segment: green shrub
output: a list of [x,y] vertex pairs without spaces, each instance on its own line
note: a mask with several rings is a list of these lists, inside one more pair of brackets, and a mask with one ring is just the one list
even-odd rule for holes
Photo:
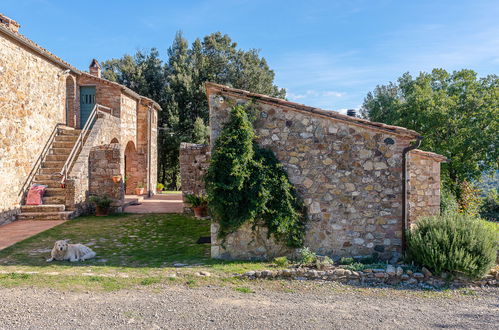
[[111,205],[113,201],[113,200],[106,195],[98,196],[100,195],[94,195],[89,197],[90,202],[101,208],[106,209],[108,209]]
[[440,205],[441,214],[448,213],[454,213],[458,211],[459,207],[456,197],[449,190],[442,186],[441,192],[441,196]]
[[315,263],[315,267],[318,269],[322,269],[327,266],[330,266],[334,264],[334,262],[330,257],[326,256],[317,256]]
[[349,257],[343,257],[339,260],[339,264],[342,265],[350,265],[356,262],[355,261],[353,258]]
[[353,271],[362,271],[366,269],[382,269],[386,268],[386,263],[368,263],[354,262],[354,263],[346,265],[342,265],[342,268],[347,269]]
[[480,208],[480,216],[489,221],[499,222],[499,195],[495,188],[488,191],[487,195],[482,199],[482,204]]
[[289,261],[287,257],[285,256],[281,257],[278,257],[274,258],[273,263],[277,265],[279,267],[287,267],[289,265]]
[[267,227],[269,238],[272,234],[275,239],[284,243],[290,247],[299,247],[303,245],[304,219],[302,208],[288,179],[286,172],[271,150],[260,148],[254,140],[256,136],[244,106],[236,106],[232,109],[230,118],[215,143],[209,167],[205,179],[210,209],[213,219],[220,224],[219,237],[224,241],[227,235],[235,231],[247,222],[251,224],[254,231],[258,225]]
[[317,261],[317,257],[316,253],[312,252],[308,247],[304,247],[304,248],[299,249],[298,254],[298,262],[301,264],[312,264],[316,262]]
[[493,265],[496,258],[496,235],[489,229],[483,225],[482,221],[465,214],[447,213],[440,216],[423,218],[418,221],[416,227],[411,230],[407,231],[407,255],[410,260],[421,266],[427,267],[436,274],[440,274],[445,271],[454,274],[463,274],[473,278],[482,276],[488,272]]
[[186,194],[185,197],[187,203],[191,205],[191,207],[199,207],[206,206],[208,202],[207,197],[204,195]]

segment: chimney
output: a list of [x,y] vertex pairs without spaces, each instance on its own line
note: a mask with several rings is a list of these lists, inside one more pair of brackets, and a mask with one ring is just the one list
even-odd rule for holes
[[356,117],[356,110],[354,109],[348,109],[347,111],[347,115],[352,117]]
[[101,78],[101,67],[97,60],[95,59],[93,59],[89,67],[89,72],[90,74],[99,78]]
[[20,29],[20,24],[1,13],[0,14],[0,24],[3,25],[13,32],[18,32],[19,27]]

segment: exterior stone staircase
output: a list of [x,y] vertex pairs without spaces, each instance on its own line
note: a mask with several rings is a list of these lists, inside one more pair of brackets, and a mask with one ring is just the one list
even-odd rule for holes
[[61,177],[60,172],[70,153],[80,133],[80,130],[62,126],[57,129],[57,133],[47,154],[33,180],[32,184],[42,184],[48,186],[44,196],[42,205],[21,205],[21,212],[18,216],[18,220],[67,220],[72,218],[74,212],[66,210],[65,202],[66,200],[66,189],[61,187]]

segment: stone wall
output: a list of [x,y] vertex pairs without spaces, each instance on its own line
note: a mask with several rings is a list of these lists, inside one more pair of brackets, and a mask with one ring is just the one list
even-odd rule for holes
[[210,147],[208,145],[187,143],[181,143],[179,157],[181,181],[181,186],[183,194],[204,194],[205,191],[203,178],[209,165],[210,157],[211,155],[209,151]]
[[440,162],[445,161],[445,158],[439,155],[419,150],[412,150],[408,155],[408,185],[407,189],[408,201],[408,221],[409,225],[413,225],[420,216],[431,216],[440,214]]
[[[90,133],[71,170],[67,181],[66,188],[67,193],[66,198],[66,205],[67,209],[77,211],[77,213],[86,213],[88,210],[88,198],[90,193],[89,168],[89,164],[90,154],[93,148],[96,147],[109,144],[112,139],[120,134],[120,119],[107,113],[100,113],[97,118]],[[122,165],[120,165],[120,171],[123,175]],[[123,158],[122,154],[120,152],[121,158]],[[121,159],[121,163],[124,161]]]
[[138,146],[137,127],[138,105],[136,100],[126,95],[121,94],[120,101],[120,107],[121,129],[121,136],[124,147],[128,141],[132,141],[137,148]]
[[79,101],[80,99],[80,86],[96,86],[96,103],[113,109],[113,115],[120,117],[121,95],[121,88],[113,84],[104,83],[103,79],[99,79],[91,75],[83,73],[83,74],[79,76],[77,82],[78,84],[76,100],[77,100],[77,110],[76,119],[77,127],[81,126],[80,125],[80,113],[79,109],[80,105]]
[[[408,147],[417,134],[399,134],[394,130],[379,128],[375,125],[364,125],[362,121],[348,121],[300,110],[285,101],[265,102],[236,93],[208,88],[210,112],[211,142],[215,141],[228,118],[233,105],[247,103],[251,98],[258,113],[258,118],[254,124],[259,144],[272,150],[285,168],[291,181],[307,207],[309,220],[305,237],[305,245],[317,253],[336,256],[347,256],[368,255],[375,252],[384,258],[400,257],[402,234],[402,153],[404,148]],[[248,245],[248,231],[242,230],[229,236],[224,248],[219,241],[213,241],[212,257],[233,258],[269,258],[278,254],[272,242]],[[216,238],[217,228],[213,225],[211,238]]]
[[157,126],[158,120],[158,111],[152,108],[151,109],[151,126],[150,130],[151,134],[150,139],[150,151],[149,149],[150,157],[150,176],[149,180],[151,187],[151,193],[154,193],[156,189],[156,185],[158,182],[158,153],[157,149],[158,135],[158,130]]
[[119,144],[109,144],[91,148],[89,158],[89,195],[107,196],[114,200],[112,205],[114,211],[121,212],[124,201],[124,184],[122,179],[116,183],[113,180],[113,176],[121,176],[121,160],[122,158]]
[[20,191],[26,179],[57,123],[65,123],[65,111],[66,77],[62,74],[65,69],[36,54],[5,35],[0,34],[0,188],[0,224],[11,222],[19,211],[21,196]]

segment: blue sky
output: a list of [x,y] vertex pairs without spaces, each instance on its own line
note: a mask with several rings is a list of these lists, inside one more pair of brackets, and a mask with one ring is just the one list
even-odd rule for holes
[[480,76],[499,73],[499,1],[459,1],[383,0],[313,1],[231,0],[195,1],[93,1],[18,0],[2,2],[0,11],[22,24],[20,32],[75,66],[85,70],[93,57],[102,61],[141,49],[158,48],[164,58],[176,31],[181,29],[189,41],[216,31],[227,33],[244,49],[257,48],[275,71],[277,85],[286,88],[290,100],[326,109],[341,110],[359,107],[368,91],[373,90],[376,85],[393,81],[406,71],[416,74],[437,67],[452,70],[467,68],[477,71]]

